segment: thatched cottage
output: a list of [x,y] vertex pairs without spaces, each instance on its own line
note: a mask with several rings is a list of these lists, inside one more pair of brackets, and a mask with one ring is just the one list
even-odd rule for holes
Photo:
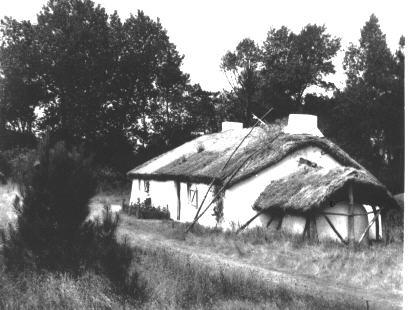
[[285,127],[283,123],[244,129],[240,123],[224,123],[221,132],[201,136],[147,162],[127,173],[132,180],[130,203],[142,203],[148,199],[155,206],[168,207],[171,218],[177,221],[190,222],[199,214],[203,214],[198,221],[201,225],[212,226],[217,225],[226,229],[245,225],[248,227],[267,226],[297,234],[315,235],[320,239],[331,238],[339,241],[378,239],[382,236],[381,211],[397,207],[397,204],[387,189],[370,173],[335,144],[325,138],[317,127],[317,117],[312,115],[291,114]]

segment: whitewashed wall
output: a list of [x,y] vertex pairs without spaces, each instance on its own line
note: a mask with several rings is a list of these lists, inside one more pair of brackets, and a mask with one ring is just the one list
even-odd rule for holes
[[[372,225],[369,230],[369,239],[372,240],[376,240],[376,220]],[[381,239],[382,237],[382,218],[379,214],[378,218],[379,228],[379,235]],[[373,210],[371,206],[367,205],[363,205],[366,210],[366,212],[372,212]],[[368,219],[369,223],[373,220],[374,216],[373,212],[368,214]],[[379,208],[380,207],[376,206],[376,210],[379,210]]]
[[[368,219],[367,215],[361,215],[366,213],[366,209],[360,204],[353,204],[353,213],[357,215],[354,218],[354,237],[356,241],[358,241],[368,225]],[[316,218],[316,226],[319,240],[332,239],[337,241],[341,241],[336,234],[327,222],[323,215]],[[340,215],[326,215],[344,240],[348,240],[348,216]],[[339,213],[349,215],[349,202],[339,202],[333,207],[325,208],[322,212]]]
[[[140,202],[142,202],[150,196],[152,205],[158,207],[167,207],[170,212],[170,216],[173,220],[177,220],[178,210],[177,211],[178,204],[177,185],[175,181],[161,181],[149,180],[149,193],[146,193],[144,189],[144,180],[133,179],[130,199],[130,203],[137,203],[139,198]],[[197,189],[198,193],[198,206],[193,205],[189,199],[188,188],[188,184],[185,182],[180,182],[180,217],[179,221],[184,222],[191,222],[195,215],[201,202],[207,191],[209,185],[198,183],[191,183],[190,186],[193,190]],[[215,202],[199,221],[199,224],[206,226],[215,226],[216,222],[215,217],[212,215]],[[208,194],[204,203],[202,210],[210,203],[213,197],[213,189]]]
[[[298,151],[287,157],[278,163],[239,183],[226,190],[223,203],[223,207],[224,217],[220,226],[225,229],[241,226],[257,213],[251,208],[255,201],[271,181],[279,179],[297,171],[300,167],[298,163],[300,156],[315,163],[324,168],[330,169],[342,166],[337,161],[317,147],[309,147]],[[150,189],[149,196],[154,206],[168,207],[172,219],[177,220],[177,208],[178,204],[177,187],[175,181],[156,181],[150,180]],[[196,207],[192,205],[188,198],[187,182],[180,182],[180,222],[188,222],[192,221],[197,211]],[[306,221],[298,217],[293,217],[289,216],[284,218],[282,228],[295,233],[302,233]],[[144,180],[133,179],[130,203],[135,203],[140,197],[140,201],[144,201],[147,196],[144,190]],[[198,222],[202,225],[212,227],[216,225],[215,217],[212,215],[215,202]],[[196,188],[198,191],[198,208],[208,188],[208,184],[195,183],[191,183],[191,188]],[[261,215],[248,226],[250,228],[260,226],[266,226],[270,219],[268,216]],[[370,239],[375,239],[375,224],[373,224],[368,235]],[[204,204],[205,208],[213,197],[213,190],[210,191]],[[320,229],[329,231],[330,227],[327,223],[320,222],[319,226],[322,225]],[[381,236],[382,232],[381,220],[379,216],[379,230]],[[276,220],[271,224],[272,228],[277,226],[279,220]],[[368,218],[369,223],[374,216],[370,214]],[[365,206],[367,211],[371,210],[371,206]],[[342,224],[337,223],[343,232]],[[329,235],[334,235],[332,230]]]
[[[256,212],[252,210],[252,206],[258,197],[271,182],[284,177],[300,169],[298,161],[301,157],[316,163],[320,166],[329,169],[342,166],[337,161],[317,147],[309,147],[300,150],[285,158],[278,163],[243,181],[226,190],[224,202],[224,212],[225,216],[221,227],[230,228],[232,222],[236,226],[245,224]],[[267,220],[262,217],[252,222],[249,227],[261,226]]]
[[[208,185],[199,183],[191,183],[191,189],[197,189],[198,193],[198,206],[196,207],[192,205],[188,198],[188,188],[187,183],[181,182],[181,217],[180,221],[185,222],[191,222],[195,215],[201,202],[205,195],[208,189]],[[214,216],[212,216],[213,210],[215,202],[208,210],[200,219],[198,223],[202,225],[212,227],[216,225],[216,221]],[[213,189],[209,192],[201,210],[205,209],[213,198],[213,190]]]

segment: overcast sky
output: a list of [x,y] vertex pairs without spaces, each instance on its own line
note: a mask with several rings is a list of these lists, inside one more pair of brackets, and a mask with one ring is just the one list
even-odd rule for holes
[[[379,20],[382,30],[386,34],[388,43],[392,51],[397,48],[400,35],[405,33],[408,9],[405,9],[404,0],[376,1],[349,0],[337,1],[294,1],[290,0],[280,1],[264,1],[260,0],[244,1],[229,1],[149,0],[94,0],[100,4],[111,14],[116,9],[121,17],[125,18],[141,9],[152,18],[160,18],[162,25],[168,32],[171,41],[175,43],[180,53],[185,55],[183,70],[190,74],[192,83],[200,83],[205,90],[220,90],[224,88],[229,89],[229,85],[219,67],[221,58],[228,50],[233,50],[241,39],[248,37],[253,39],[259,43],[263,42],[270,28],[278,28],[284,25],[298,33],[307,23],[325,24],[329,33],[342,38],[342,49],[346,47],[349,42],[357,43],[360,36],[360,30],[368,19],[371,13],[375,13]],[[17,19],[25,19],[36,20],[36,15],[47,0],[0,0],[0,16],[11,16]],[[345,78],[341,66],[342,52],[335,61],[336,69],[340,73],[327,79],[342,87]]]

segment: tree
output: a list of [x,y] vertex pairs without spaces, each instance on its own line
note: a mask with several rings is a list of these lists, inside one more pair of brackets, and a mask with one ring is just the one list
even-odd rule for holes
[[34,109],[39,106],[41,101],[44,97],[43,87],[42,82],[36,77],[36,70],[39,65],[39,54],[37,50],[31,48],[35,40],[35,32],[34,28],[30,22],[24,21],[20,23],[13,19],[6,17],[1,23],[1,29],[0,31],[2,40],[0,47],[0,116],[3,129],[7,128],[21,134],[31,134],[35,120]]
[[81,264],[81,254],[83,243],[84,224],[89,213],[89,205],[91,197],[95,194],[96,185],[89,162],[77,151],[68,152],[63,143],[59,143],[52,150],[47,141],[40,148],[39,164],[29,169],[26,173],[26,177],[21,185],[23,201],[17,201],[15,205],[18,216],[16,229],[10,227],[10,239],[4,238],[6,263],[12,268],[24,268],[33,265],[39,268],[54,269],[77,269]]
[[[404,167],[404,56],[402,52],[404,46],[404,36],[400,40],[398,50],[394,56],[387,45],[385,36],[381,30],[376,16],[372,14],[361,31],[361,36],[358,46],[352,44],[347,51],[344,60],[344,65],[347,75],[346,88],[335,95],[336,102],[332,112],[332,118],[330,130],[335,139],[372,171],[394,192],[403,191]],[[344,128],[341,132],[340,128]]]
[[[325,81],[324,77],[329,74],[334,73],[334,66],[331,60],[336,54],[340,47],[340,39],[333,37],[327,33],[325,26],[318,26],[309,24],[303,28],[299,34],[294,33],[284,26],[279,29],[273,29],[269,31],[262,48],[262,60],[263,64],[262,73],[263,87],[264,93],[263,98],[267,105],[278,105],[276,113],[281,116],[301,107],[305,93],[308,87],[313,86],[318,86],[327,89],[334,88],[334,85]],[[288,106],[293,105],[293,108]]]
[[38,15],[38,22],[36,28],[37,41],[33,48],[37,48],[41,56],[41,65],[37,73],[39,78],[43,80],[50,98],[42,104],[44,115],[40,123],[42,129],[50,128],[61,133],[61,138],[72,143],[93,140],[105,125],[101,120],[103,113],[103,106],[108,100],[107,86],[112,70],[113,53],[109,48],[109,32],[108,17],[104,9],[89,0],[58,0],[56,1],[49,1]]
[[[100,150],[103,154],[95,159],[105,160],[113,152],[111,138],[116,140],[116,147],[121,142],[119,154],[124,154],[122,170],[129,166],[134,154],[131,150],[138,145],[149,145],[156,133],[166,136],[162,141],[168,147],[176,143],[175,137],[181,138],[179,129],[186,95],[189,91],[189,76],[181,71],[183,58],[172,43],[159,20],[153,20],[141,11],[122,22],[115,11],[109,18],[103,8],[89,0],[57,0],[48,2],[39,13],[36,26],[24,21],[5,20],[4,43],[1,52],[6,56],[1,64],[3,71],[8,73],[0,83],[3,94],[0,108],[9,114],[2,113],[0,128],[10,124],[30,124],[35,120],[34,108],[39,107],[43,115],[38,121],[38,130],[51,130],[54,141],[62,139],[71,145],[84,144],[89,151]],[[34,84],[37,93],[28,92]],[[110,158],[105,164],[113,162]]]
[[259,70],[261,57],[261,53],[259,48],[253,40],[247,38],[240,41],[234,52],[228,51],[222,58],[221,68],[224,72],[230,82],[233,92],[236,96],[238,103],[243,114],[242,119],[246,126],[251,125],[252,119],[252,113],[255,113],[257,109],[257,97],[258,88],[260,83],[259,78]]

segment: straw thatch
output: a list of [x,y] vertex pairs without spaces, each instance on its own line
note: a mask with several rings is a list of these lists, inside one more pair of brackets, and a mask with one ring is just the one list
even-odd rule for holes
[[225,170],[223,168],[234,150],[250,129],[230,130],[200,137],[162,155],[155,158],[132,170],[127,174],[131,177],[137,177],[141,179],[166,180],[176,180],[180,181],[210,183],[215,177],[215,183],[223,184],[233,172],[238,172],[228,185],[231,186],[277,163],[287,156],[301,149],[311,146],[316,146],[330,155],[344,166],[362,169],[362,166],[336,145],[327,139],[309,135],[291,135],[282,133],[283,121],[275,125],[263,127],[257,127],[233,156]]
[[398,207],[393,197],[383,185],[373,176],[365,170],[348,167],[335,168],[330,170],[322,168],[313,168],[307,166],[284,178],[273,181],[265,189],[254,204],[253,208],[258,211],[265,210],[275,211],[282,210],[288,212],[304,213],[305,212],[327,207],[335,202],[348,200],[348,188],[352,183],[354,197],[354,201],[361,204],[376,205],[382,207]]

